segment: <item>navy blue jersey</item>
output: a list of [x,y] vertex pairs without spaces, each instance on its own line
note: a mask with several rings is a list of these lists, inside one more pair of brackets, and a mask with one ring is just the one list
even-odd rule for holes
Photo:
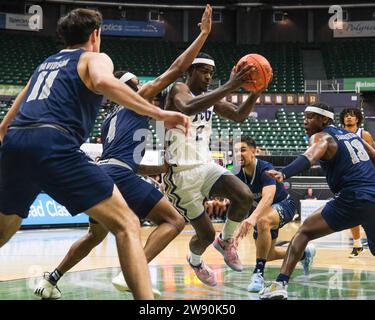
[[241,169],[237,168],[232,169],[233,172],[239,172],[236,176],[248,186],[254,195],[254,200],[258,202],[262,199],[262,191],[263,187],[270,185],[276,185],[276,190],[272,205],[273,204],[278,203],[287,198],[288,194],[284,188],[283,184],[278,182],[274,179],[266,175],[265,171],[273,169],[273,167],[271,163],[264,161],[260,159],[256,159],[256,163],[254,175],[250,176],[246,175],[245,171],[242,167]]
[[368,154],[365,149],[361,139],[354,133],[352,133],[344,129],[333,126],[329,126],[322,131],[331,135],[337,143],[338,147],[336,154],[331,160],[327,161],[320,160],[321,167],[325,170],[327,182],[332,192],[336,193],[344,191],[352,191],[356,192],[358,199],[375,200],[375,168]]
[[77,69],[77,65],[80,58],[81,54],[85,52],[83,49],[65,49],[56,54],[49,57],[42,64],[37,67],[32,76],[25,100],[22,104],[11,126],[26,126],[38,124],[53,124],[58,125],[64,128],[76,138],[78,143],[81,144],[88,138],[95,122],[100,105],[102,101],[102,96],[94,93],[86,87],[80,78]]
[[101,134],[102,134],[103,152],[101,158],[106,159],[114,158],[126,163],[132,168],[134,172],[137,172],[141,160],[145,152],[144,143],[147,132],[145,131],[140,131],[136,134],[137,130],[144,130],[148,129],[149,121],[149,117],[140,115],[128,109],[119,106],[115,106],[103,122]]

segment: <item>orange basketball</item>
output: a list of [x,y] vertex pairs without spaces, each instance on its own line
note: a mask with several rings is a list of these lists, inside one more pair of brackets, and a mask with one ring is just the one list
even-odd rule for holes
[[272,68],[269,62],[266,58],[261,55],[257,54],[248,54],[241,58],[237,63],[234,70],[238,70],[239,67],[245,60],[246,64],[253,64],[257,69],[257,73],[256,71],[255,76],[253,72],[249,78],[249,80],[256,80],[256,84],[252,83],[244,84],[242,88],[249,91],[257,91],[267,89],[268,85],[272,80],[273,74]]

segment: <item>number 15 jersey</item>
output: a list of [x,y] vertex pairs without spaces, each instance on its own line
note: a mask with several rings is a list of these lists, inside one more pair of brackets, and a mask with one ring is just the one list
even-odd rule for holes
[[331,190],[335,193],[347,191],[356,193],[356,198],[371,201],[375,201],[375,168],[368,154],[365,149],[361,139],[356,134],[334,126],[328,126],[323,131],[331,135],[338,145],[338,149],[335,156],[331,160],[327,161],[320,160],[321,167],[326,171],[326,176],[327,182]]

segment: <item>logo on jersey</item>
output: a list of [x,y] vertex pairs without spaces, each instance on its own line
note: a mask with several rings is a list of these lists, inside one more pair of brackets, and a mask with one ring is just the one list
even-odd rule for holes
[[209,122],[212,116],[212,111],[210,110],[205,110],[207,111],[196,114],[193,120],[191,121],[193,122],[202,121],[204,120],[208,122],[208,120]]

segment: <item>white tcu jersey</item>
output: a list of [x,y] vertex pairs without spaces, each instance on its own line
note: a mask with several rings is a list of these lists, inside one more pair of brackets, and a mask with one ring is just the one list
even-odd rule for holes
[[188,136],[185,136],[184,132],[180,129],[171,129],[167,131],[166,138],[166,155],[165,155],[167,163],[171,165],[182,166],[190,166],[210,163],[213,161],[209,147],[211,133],[212,131],[212,124],[213,106],[205,111],[190,117],[190,132]]

